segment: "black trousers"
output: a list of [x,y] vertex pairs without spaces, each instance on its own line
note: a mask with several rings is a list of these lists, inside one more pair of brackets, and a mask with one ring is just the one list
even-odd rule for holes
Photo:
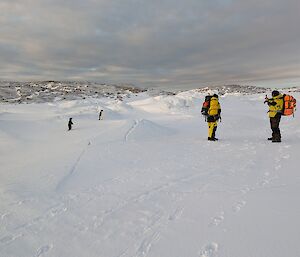
[[280,114],[276,114],[276,116],[271,118],[270,117],[270,122],[272,133],[272,139],[275,140],[281,140],[281,134],[279,126],[281,118],[281,115]]

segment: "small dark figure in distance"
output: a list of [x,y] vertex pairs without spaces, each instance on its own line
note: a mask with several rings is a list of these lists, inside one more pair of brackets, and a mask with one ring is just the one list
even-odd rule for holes
[[72,118],[69,118],[68,127],[69,132],[72,128],[73,122],[72,123]]
[[102,109],[99,114],[99,120],[102,120],[103,119],[102,115],[103,111]]

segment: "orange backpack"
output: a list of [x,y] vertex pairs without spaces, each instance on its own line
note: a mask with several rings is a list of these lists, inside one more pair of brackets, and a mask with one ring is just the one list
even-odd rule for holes
[[210,107],[210,101],[212,97],[213,96],[208,95],[206,96],[205,97],[205,101],[203,102],[201,111],[202,115],[207,116],[208,116],[208,111]]
[[285,116],[294,115],[294,111],[296,110],[296,100],[293,96],[285,94],[283,96],[283,115]]

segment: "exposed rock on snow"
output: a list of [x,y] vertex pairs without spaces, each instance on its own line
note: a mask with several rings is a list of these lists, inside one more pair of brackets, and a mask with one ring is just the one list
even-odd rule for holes
[[[185,92],[169,92],[158,89],[141,89],[132,85],[110,85],[93,82],[75,82],[45,81],[40,82],[30,82],[26,83],[20,82],[0,82],[0,102],[17,103],[34,103],[51,102],[61,100],[68,100],[105,97],[122,101],[125,98],[129,98],[135,95],[147,91],[148,96],[170,96],[179,95]],[[208,94],[217,93],[221,95],[228,94],[250,94],[267,93],[272,89],[252,86],[228,85],[225,86],[214,86],[190,90],[196,93]],[[291,88],[289,89],[285,89],[286,92],[299,92],[299,88]]]
[[87,97],[95,97],[93,98],[105,97],[122,100],[122,98],[145,91],[130,85],[109,85],[92,82],[70,82],[48,81],[44,81],[40,82],[30,82],[26,83],[20,82],[0,82],[0,102],[20,103],[43,102],[51,102],[57,100],[65,100],[84,99]]

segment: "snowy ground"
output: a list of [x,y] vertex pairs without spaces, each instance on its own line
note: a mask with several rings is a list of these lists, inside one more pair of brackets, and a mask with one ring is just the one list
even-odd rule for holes
[[[217,130],[218,142],[207,142],[207,126],[200,114],[203,96],[192,91],[173,96],[148,97],[145,93],[122,102],[106,99],[72,101],[38,104],[0,105],[0,257],[9,257],[168,257],[300,257],[299,232],[300,226],[299,185],[300,122],[298,112],[294,118],[284,116],[281,125],[283,140],[282,144],[275,144],[266,140],[270,135],[267,106],[263,105],[264,95],[224,95],[220,100],[223,110],[222,121]],[[69,117],[73,117],[74,129],[68,133],[66,124]],[[98,121],[98,111],[104,108],[104,120]],[[295,94],[296,98],[300,99],[300,93]]]

